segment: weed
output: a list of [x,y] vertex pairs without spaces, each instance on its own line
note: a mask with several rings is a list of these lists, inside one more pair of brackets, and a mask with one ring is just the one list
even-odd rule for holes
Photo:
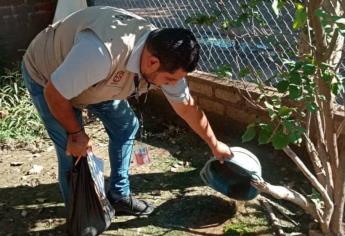
[[[252,215],[251,217],[245,219],[236,219],[232,222],[231,223],[224,226],[224,235],[231,236],[242,236],[259,235],[263,234],[266,235],[270,235],[270,230],[266,227],[268,227],[268,223],[265,218],[261,218],[261,217],[258,218]],[[239,215],[238,218],[240,218]]]
[[45,136],[43,127],[38,114],[31,102],[30,96],[25,87],[21,75],[18,71],[11,71],[7,70],[4,75],[0,75],[0,143],[6,143],[12,140],[27,143],[40,137]]

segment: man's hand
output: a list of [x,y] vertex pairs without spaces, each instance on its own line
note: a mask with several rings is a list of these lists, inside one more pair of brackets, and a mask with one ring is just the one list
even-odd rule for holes
[[85,132],[86,131],[82,130],[81,131],[75,134],[71,134],[68,136],[66,153],[69,155],[79,158],[87,155],[87,151],[92,149],[92,143],[89,137]]
[[88,149],[91,149],[91,143],[90,139],[83,129],[81,131],[81,126],[77,118],[76,114],[72,105],[71,101],[65,98],[55,87],[51,81],[49,81],[46,86],[44,91],[44,95],[50,110],[54,117],[59,121],[61,125],[65,128],[66,132],[75,132],[76,130],[80,130],[79,132],[68,135],[66,154],[79,158],[82,156],[86,156]]
[[222,142],[218,141],[217,141],[215,146],[212,149],[213,155],[222,163],[224,163],[224,160],[227,159],[232,159],[230,158],[234,155],[233,154],[230,149],[230,147]]

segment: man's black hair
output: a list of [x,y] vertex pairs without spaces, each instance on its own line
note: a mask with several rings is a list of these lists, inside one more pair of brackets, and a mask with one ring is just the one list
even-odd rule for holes
[[195,37],[191,31],[186,29],[180,28],[165,28],[152,31],[149,35],[146,42],[146,46],[149,51],[153,56],[157,57],[160,61],[160,71],[166,71],[172,73],[179,69],[181,69],[187,72],[191,72],[196,68],[199,57],[199,50],[200,46],[197,42]]

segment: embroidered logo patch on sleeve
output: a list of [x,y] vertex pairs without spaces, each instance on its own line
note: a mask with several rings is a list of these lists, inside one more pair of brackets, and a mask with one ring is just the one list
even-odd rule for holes
[[125,73],[124,71],[118,71],[114,76],[112,79],[112,83],[111,81],[112,84],[117,83],[122,79]]

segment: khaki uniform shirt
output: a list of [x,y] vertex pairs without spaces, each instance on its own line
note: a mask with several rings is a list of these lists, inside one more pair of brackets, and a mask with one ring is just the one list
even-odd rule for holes
[[[77,12],[58,22],[48,27],[37,36],[30,45],[24,57],[24,63],[33,80],[44,86],[50,78],[52,74],[64,61],[73,46],[78,33],[86,30],[90,30],[102,41],[110,56],[111,60],[111,68],[105,79],[83,91],[77,96],[71,99],[73,104],[80,107],[89,104],[93,104],[104,101],[116,99],[125,99],[134,91],[133,72],[127,70],[126,66],[135,44],[142,36],[156,28],[141,17],[123,10],[111,7],[101,6],[96,7],[90,7]],[[145,80],[141,80],[139,86],[139,91],[146,92],[147,88],[147,84]]]

